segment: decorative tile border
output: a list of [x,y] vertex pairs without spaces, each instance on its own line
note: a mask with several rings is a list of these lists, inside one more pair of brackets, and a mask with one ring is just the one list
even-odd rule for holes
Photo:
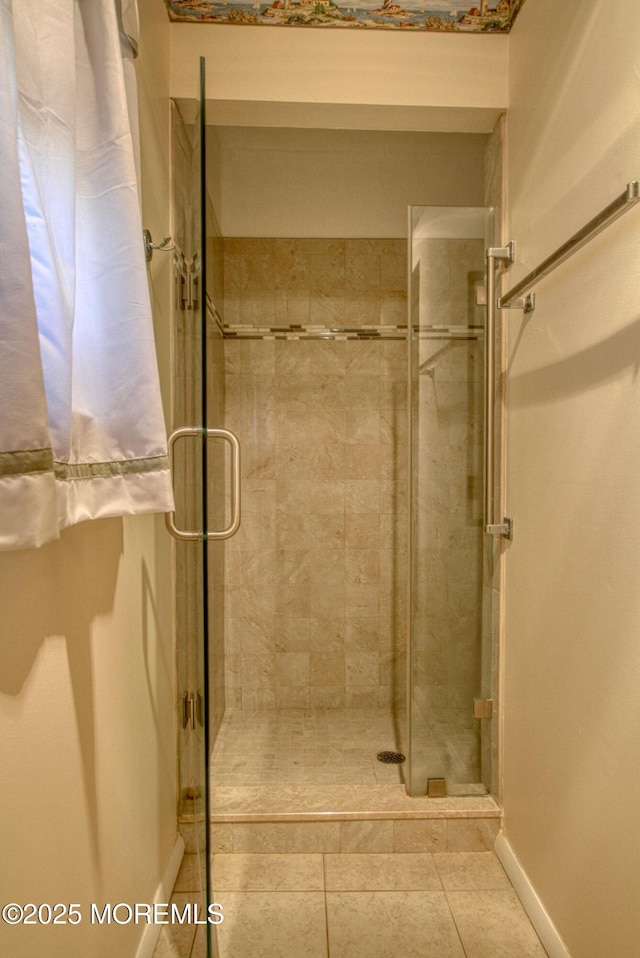
[[[407,325],[387,325],[343,327],[331,327],[316,325],[290,325],[262,326],[250,324],[237,324],[223,325],[218,322],[218,327],[224,339],[277,340],[318,340],[335,341],[406,340],[407,332]],[[483,326],[429,325],[416,328],[420,339],[439,340],[477,340],[483,333]]]
[[314,339],[331,341],[362,340],[406,340],[406,326],[394,326],[390,325],[380,326],[330,327],[317,325],[259,326],[240,324],[223,326],[224,339],[302,340],[310,340]]

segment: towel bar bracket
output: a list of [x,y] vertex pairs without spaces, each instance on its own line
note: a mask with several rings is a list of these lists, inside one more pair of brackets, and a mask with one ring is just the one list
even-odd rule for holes
[[486,255],[496,260],[506,261],[506,265],[511,265],[515,260],[515,241],[511,240],[505,247],[492,247],[487,249]]
[[535,293],[530,293],[512,302],[507,306],[503,304],[500,298],[498,299],[497,303],[498,309],[521,309],[525,315],[533,313],[535,309]]
[[485,525],[485,531],[488,535],[501,536],[509,540],[513,540],[513,519],[505,517],[503,523],[493,524],[494,523]]

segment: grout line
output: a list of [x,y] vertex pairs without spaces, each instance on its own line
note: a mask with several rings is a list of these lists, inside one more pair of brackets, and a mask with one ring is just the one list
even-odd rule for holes
[[323,871],[323,887],[324,895],[325,917],[325,926],[326,950],[327,958],[330,958],[329,924],[327,894],[326,857],[326,853],[323,853],[322,857]]
[[451,917],[458,936],[463,954],[467,958],[472,958],[465,947],[460,930],[457,923],[456,918],[450,903],[448,890],[443,885],[443,889]]

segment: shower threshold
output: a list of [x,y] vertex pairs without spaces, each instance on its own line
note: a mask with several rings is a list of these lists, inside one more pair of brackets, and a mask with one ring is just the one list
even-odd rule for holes
[[378,710],[286,710],[286,714],[233,712],[225,717],[213,754],[211,801],[212,834],[218,850],[260,849],[275,851],[312,850],[339,851],[348,849],[358,830],[365,829],[364,845],[373,844],[369,850],[394,851],[406,841],[411,845],[402,850],[443,850],[450,846],[459,850],[492,848],[500,824],[501,808],[482,786],[465,786],[465,794],[439,798],[407,796],[402,763],[383,765],[376,758],[381,750],[404,751],[391,714]]

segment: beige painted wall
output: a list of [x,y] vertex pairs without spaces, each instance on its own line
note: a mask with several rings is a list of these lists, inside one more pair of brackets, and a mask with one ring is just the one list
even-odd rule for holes
[[207,58],[207,91],[209,122],[230,125],[306,126],[321,128],[372,129],[408,129],[459,132],[491,132],[499,113],[506,107],[508,51],[508,36],[467,36],[423,33],[409,35],[390,32],[286,29],[228,25],[221,29],[206,25],[180,23],[172,26],[171,92],[177,98],[192,98],[197,87],[198,56]]
[[486,136],[482,134],[452,134],[374,130],[322,130],[221,127],[209,129],[209,179],[214,183],[218,172],[222,188],[216,208],[224,237],[395,238],[406,240],[408,204],[473,205],[482,191]]
[[[574,958],[631,955],[637,951],[640,934],[640,862],[638,730],[640,715],[640,380],[637,373],[640,350],[640,209],[626,215],[537,287],[538,304],[531,319],[512,311],[508,319],[507,454],[507,513],[515,519],[515,539],[506,551],[506,624],[504,734],[504,797],[506,836]],[[524,5],[511,35],[508,140],[510,234],[519,244],[511,280],[521,277],[640,175],[639,54],[640,9],[635,1],[538,0]]]
[[[0,927],[0,952],[13,958],[90,956],[97,958],[134,955],[144,926],[90,925],[89,902],[152,901],[175,840],[175,761],[171,547],[159,516],[93,521],[67,530],[59,541],[39,549],[0,554],[0,766],[3,772],[0,793],[0,899],[4,901],[80,903],[85,917],[79,926]],[[168,225],[168,80],[161,64],[168,59],[168,29],[155,0],[142,0],[143,52],[140,62],[143,153],[145,220],[156,236]],[[153,280],[160,360],[166,377],[168,370],[167,274],[154,263]]]

